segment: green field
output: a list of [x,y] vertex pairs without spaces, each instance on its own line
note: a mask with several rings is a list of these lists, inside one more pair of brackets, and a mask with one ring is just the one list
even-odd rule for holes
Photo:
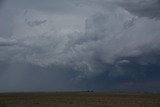
[[74,93],[8,93],[0,94],[0,107],[160,107],[160,94],[118,94],[104,93],[84,92]]

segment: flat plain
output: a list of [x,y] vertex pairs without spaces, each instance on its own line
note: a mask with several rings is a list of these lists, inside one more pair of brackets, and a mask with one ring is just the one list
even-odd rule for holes
[[160,94],[134,94],[114,93],[106,93],[86,92],[61,92],[63,93],[57,92],[59,93],[4,93],[0,94],[0,107],[160,107]]

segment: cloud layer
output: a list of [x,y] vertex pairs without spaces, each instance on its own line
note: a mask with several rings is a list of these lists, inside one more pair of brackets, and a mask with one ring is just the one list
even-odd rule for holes
[[160,1],[158,0],[134,0],[136,1],[131,1],[119,3],[121,6],[125,7],[125,9],[136,15],[143,17],[146,17],[158,19],[160,18],[159,14],[160,12]]
[[[26,80],[21,79],[25,82],[32,73],[36,78],[43,77],[43,74],[47,76],[56,74],[61,77],[60,83],[53,82],[55,77],[53,75],[53,80],[47,79],[44,83],[52,83],[61,90],[72,86],[79,87],[83,89],[91,88],[99,90],[110,90],[118,88],[125,89],[126,87],[135,86],[139,81],[146,84],[144,87],[151,86],[151,83],[160,81],[155,75],[159,75],[159,69],[160,40],[159,33],[160,23],[158,14],[159,12],[159,0],[143,0],[143,2],[139,0],[131,1],[119,0],[103,0],[100,2],[96,0],[77,1],[71,0],[66,1],[62,0],[46,0],[48,1],[41,0],[38,2],[21,0],[23,1],[16,0],[15,2],[11,1],[6,2],[2,10],[3,17],[1,21],[10,22],[5,26],[0,25],[0,28],[3,28],[2,33],[0,36],[0,60],[3,65],[5,63],[13,66],[3,69],[4,75],[1,80],[3,81],[8,80],[8,84],[15,78],[9,79],[11,74],[15,73],[15,76],[26,78]],[[40,73],[38,77],[32,71],[42,70],[43,71],[51,71],[54,73]],[[23,63],[24,69],[23,67],[17,70],[13,71],[10,69],[16,69],[16,63]],[[62,81],[68,81],[66,86],[62,87],[64,85]],[[9,15],[3,11],[10,10]],[[72,75],[71,71],[75,72],[77,74]],[[35,83],[36,84],[40,83],[41,79]],[[66,72],[69,76],[65,78]],[[22,84],[20,83],[15,81],[15,84]],[[148,77],[153,73],[153,77]],[[159,87],[160,86],[156,86],[158,91]],[[121,83],[123,87],[119,87]],[[109,86],[113,83],[115,85]],[[86,85],[91,84],[89,87]],[[155,70],[151,70],[155,67]],[[63,70],[58,68],[64,68]],[[157,79],[153,79],[154,76]],[[57,85],[61,83],[61,86]],[[53,90],[53,87],[49,88]]]
[[[134,16],[128,12],[122,9],[118,9],[116,12],[108,13],[96,13],[90,16],[85,19],[78,18],[73,15],[69,16],[65,16],[65,19],[60,19],[61,15],[54,15],[52,16],[44,15],[35,11],[33,16],[29,19],[27,19],[27,16],[22,14],[22,16],[17,16],[15,23],[15,28],[13,37],[20,42],[19,43],[16,48],[14,46],[15,52],[19,52],[16,56],[12,57],[14,61],[18,60],[23,61],[31,63],[42,66],[56,64],[60,64],[70,66],[77,68],[84,68],[90,72],[96,72],[95,67],[99,65],[98,63],[111,64],[120,63],[116,61],[125,62],[125,57],[134,57],[149,53],[154,50],[158,51],[159,41],[159,33],[160,21],[152,19],[146,18],[141,18]],[[30,24],[35,24],[35,21],[38,22],[45,20],[48,22],[35,26],[30,26]],[[25,20],[31,20],[29,25]],[[46,19],[49,17],[53,17],[53,19]],[[42,19],[36,19],[40,17]],[[60,21],[62,23],[56,23]]]

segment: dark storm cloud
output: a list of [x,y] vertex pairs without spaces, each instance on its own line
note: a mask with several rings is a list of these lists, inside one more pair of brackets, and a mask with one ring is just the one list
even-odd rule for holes
[[68,90],[76,89],[83,90],[103,90],[130,89],[131,86],[139,86],[144,83],[144,87],[139,89],[145,90],[145,87],[150,87],[154,90],[156,86],[156,90],[160,90],[158,85],[159,81],[160,70],[159,66],[160,54],[160,39],[159,35],[160,21],[152,18],[158,18],[159,1],[155,0],[143,0],[143,3],[138,0],[133,1],[117,0],[104,0],[100,1],[96,0],[86,0],[82,1],[68,0],[39,0],[38,2],[35,0],[10,0],[5,5],[2,10],[0,22],[3,22],[0,26],[1,30],[0,39],[0,65],[1,71],[0,85],[4,87],[0,89],[2,91],[27,91]]
[[146,17],[159,19],[160,17],[160,0],[136,0],[134,1],[127,1],[117,3],[119,4],[125,8],[125,9],[134,14],[142,17]]
[[[106,65],[106,68],[104,68],[104,72],[98,74],[94,76],[88,77],[83,77],[80,82],[81,82],[81,88],[82,86],[85,90],[86,88],[86,86],[89,90],[102,91],[107,91],[105,90],[112,91],[129,91],[140,92],[144,91],[151,92],[159,92],[160,90],[160,81],[159,77],[160,73],[160,66],[159,61],[160,57],[155,55],[155,57],[154,55],[156,61],[148,63],[149,64],[145,63],[146,64],[139,63],[138,58],[141,58],[142,56],[140,57],[124,59],[130,60],[130,63],[117,64],[111,65]],[[152,59],[153,61],[153,56]],[[110,71],[112,72],[107,72]],[[145,58],[147,58],[146,56]]]
[[5,0],[0,0],[0,7],[4,1]]
[[0,73],[0,84],[1,86],[0,91],[3,92],[10,92],[10,91],[14,92],[37,91],[67,91],[76,90],[76,87],[74,87],[71,81],[72,78],[77,75],[77,72],[73,72],[73,69],[67,68],[69,67],[56,66],[42,67],[25,63],[10,63],[2,61],[0,61],[1,72]]

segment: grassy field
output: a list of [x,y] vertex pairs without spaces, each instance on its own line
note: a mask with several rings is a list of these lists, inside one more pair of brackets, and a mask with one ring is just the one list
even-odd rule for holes
[[81,92],[77,93],[79,92],[75,93],[10,93],[0,94],[0,107],[160,107],[160,95],[158,94],[113,94],[105,93]]

